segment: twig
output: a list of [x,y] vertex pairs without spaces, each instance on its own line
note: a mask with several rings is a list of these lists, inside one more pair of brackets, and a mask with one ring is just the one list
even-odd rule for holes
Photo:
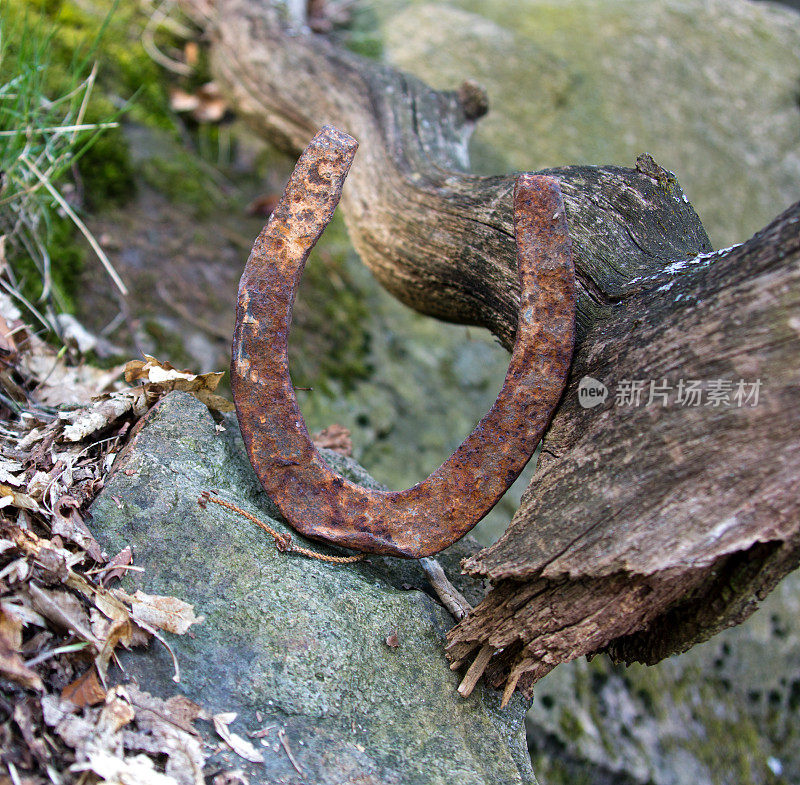
[[185,76],[191,75],[193,71],[187,64],[180,62],[169,57],[159,50],[155,43],[155,32],[168,17],[169,12],[175,4],[173,0],[163,0],[153,12],[142,33],[141,39],[144,49],[155,62],[173,72]]
[[12,762],[6,760],[6,765],[13,785],[22,785],[16,768]]
[[459,622],[474,609],[466,599],[448,579],[440,563],[435,558],[425,557],[418,560],[427,575],[431,585],[442,603]]
[[278,733],[278,738],[286,753],[290,761],[298,774],[302,775],[304,772],[294,757],[290,748],[286,732],[283,728],[279,728]]
[[[84,123],[69,125],[38,128],[30,128],[25,131],[29,134],[38,134],[51,133],[57,134],[77,132],[87,130],[98,130],[119,127],[119,122],[104,122],[102,123]],[[17,130],[0,131],[0,137],[7,137],[16,135],[21,133]]]
[[495,651],[493,647],[489,644],[485,644],[480,650],[477,656],[467,671],[457,690],[462,696],[466,698],[471,694],[489,663]]
[[26,667],[31,668],[47,660],[54,656],[75,651],[79,651],[92,644],[85,641],[79,643],[69,644],[50,650],[43,652],[24,663]]

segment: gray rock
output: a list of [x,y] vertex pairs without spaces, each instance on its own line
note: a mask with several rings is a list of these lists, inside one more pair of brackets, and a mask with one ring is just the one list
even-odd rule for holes
[[[277,552],[270,538],[250,523],[211,503],[202,510],[197,501],[201,491],[213,489],[281,531],[288,531],[263,493],[247,460],[233,417],[216,422],[207,409],[188,394],[172,393],[155,408],[117,463],[105,488],[93,505],[94,531],[109,553],[130,543],[145,573],[130,578],[130,588],[186,598],[206,620],[189,635],[169,638],[181,667],[181,684],[173,684],[171,658],[159,647],[124,657],[124,668],[143,688],[164,696],[179,690],[214,712],[233,711],[239,716],[231,729],[241,735],[273,724],[262,764],[245,765],[252,783],[396,783],[400,785],[534,783],[524,736],[525,702],[518,698],[502,711],[496,694],[479,688],[465,701],[455,692],[460,676],[450,671],[443,653],[444,635],[454,622],[447,612],[421,589],[426,585],[418,563],[376,558],[354,565],[338,566]],[[365,484],[375,483],[356,465],[329,452],[326,457],[340,471]],[[449,572],[457,574],[457,560],[475,546],[463,541],[442,560]],[[298,774],[276,736],[281,727],[303,775]],[[475,599],[481,587],[462,584],[461,588]],[[400,644],[393,649],[384,641],[395,630]],[[243,767],[244,761],[230,755],[224,765]],[[309,543],[320,552],[330,552],[323,544]]]
[[698,783],[762,784],[800,781],[800,574],[788,575],[748,621],[679,656],[653,666],[613,667],[605,657],[560,666],[537,685],[536,699],[529,715],[529,735],[536,773],[550,785],[584,779],[591,782],[652,783],[656,785],[694,785]]
[[632,167],[638,153],[649,151],[661,165],[675,172],[714,243],[721,247],[745,240],[800,197],[800,148],[797,143],[800,15],[774,4],[729,0],[674,0],[643,4],[637,0],[492,0],[454,0],[448,4],[407,0],[374,6],[380,19],[386,58],[438,88],[456,89],[466,79],[475,80],[489,92],[490,112],[477,123],[471,159],[481,173],[542,168],[567,164],[617,164]]

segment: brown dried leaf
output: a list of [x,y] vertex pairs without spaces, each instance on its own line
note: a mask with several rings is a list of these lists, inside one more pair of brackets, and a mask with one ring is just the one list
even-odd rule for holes
[[33,719],[32,700],[24,700],[19,702],[14,706],[13,717],[15,723],[20,730],[24,740],[29,750],[41,764],[47,764],[48,756],[47,748],[43,739],[37,734],[37,730]]
[[15,473],[21,472],[23,468],[23,464],[17,461],[9,460],[0,454],[0,483],[17,487],[22,484],[23,478],[16,475]]
[[40,508],[36,500],[26,494],[20,492],[6,484],[0,484],[0,509],[8,506],[12,506],[17,508],[38,512]]
[[353,448],[350,431],[346,428],[338,424],[334,423],[321,431],[312,434],[312,440],[316,447],[329,449],[346,456],[352,456]]
[[242,770],[236,769],[222,772],[214,777],[213,781],[213,785],[250,785],[249,780]]
[[82,441],[88,437],[107,428],[123,416],[131,413],[137,416],[141,416],[147,411],[148,403],[138,389],[111,393],[98,397],[92,404],[70,412],[62,412],[59,417],[69,423],[64,429],[62,437],[65,441],[72,442]]
[[190,393],[206,405],[219,411],[231,411],[235,408],[231,402],[213,393],[224,374],[223,372],[211,372],[203,374],[194,374],[188,371],[178,371],[168,362],[161,362],[149,355],[145,355],[145,361],[131,361],[126,365],[125,378],[130,384],[137,382],[142,383],[148,395],[155,398],[174,390]]
[[385,638],[385,644],[391,648],[395,648],[399,647],[400,643],[396,628]]
[[106,691],[101,685],[94,667],[92,666],[87,671],[64,688],[61,694],[62,700],[67,700],[79,708],[96,705],[105,701],[106,697]]
[[75,771],[83,771],[90,770],[102,778],[104,782],[114,785],[181,785],[174,778],[156,771],[153,761],[144,755],[139,755],[132,757],[119,757],[111,752],[101,751],[94,751],[89,754],[87,763],[74,765],[70,768]]
[[40,677],[32,670],[26,667],[19,653],[22,643],[22,620],[4,603],[0,603],[0,675],[24,687],[41,691],[43,687]]
[[125,686],[118,685],[110,690],[106,696],[105,703],[98,720],[98,727],[105,731],[110,730],[111,734],[115,734],[134,720],[136,713]]
[[24,591],[28,595],[35,610],[58,627],[68,630],[80,638],[93,644],[97,649],[101,649],[101,644],[91,631],[88,616],[84,607],[78,598],[68,592],[59,590],[45,590],[31,582],[26,586]]
[[214,727],[219,735],[237,755],[251,762],[262,763],[264,760],[262,753],[255,748],[250,742],[229,730],[228,725],[234,721],[237,715],[232,712],[215,714],[212,718]]
[[148,595],[138,589],[133,596],[124,594],[121,590],[114,590],[118,596],[124,595],[125,601],[131,603],[131,614],[134,620],[146,626],[160,629],[177,634],[184,634],[192,624],[201,623],[205,618],[195,616],[193,606],[180,599],[168,596]]
[[110,388],[121,373],[122,368],[118,367],[108,370],[85,364],[77,366],[71,365],[51,346],[31,333],[25,345],[25,351],[20,354],[18,368],[24,375],[39,383],[35,391],[35,397],[41,403],[53,405],[79,405]]
[[132,548],[128,545],[108,562],[107,567],[112,569],[107,569],[102,578],[101,583],[104,587],[113,581],[121,578],[125,575],[126,570],[120,568],[131,565],[133,561]]
[[201,737],[190,724],[194,719],[204,714],[200,707],[182,696],[175,696],[165,701],[140,690],[134,683],[127,687],[136,712],[136,723],[139,729],[138,733],[127,731],[123,734],[126,749],[136,749],[154,754],[167,754],[166,774],[173,777],[181,785],[204,785],[203,772],[204,760]]
[[98,562],[102,560],[102,555],[100,547],[86,525],[79,511],[79,504],[71,496],[63,495],[54,506],[51,527],[52,533],[74,543],[87,552],[92,559]]

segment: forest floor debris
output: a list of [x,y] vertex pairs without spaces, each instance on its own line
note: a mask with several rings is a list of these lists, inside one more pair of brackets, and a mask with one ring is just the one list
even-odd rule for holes
[[149,356],[108,370],[87,365],[74,348],[54,349],[27,325],[10,295],[0,293],[0,751],[0,785],[109,782],[142,785],[201,785],[208,754],[192,720],[205,717],[202,708],[178,694],[164,701],[145,692],[147,684],[115,684],[108,674],[119,649],[148,645],[154,637],[167,645],[163,632],[183,634],[203,619],[181,598],[126,592],[113,584],[129,570],[137,570],[130,547],[111,555],[104,553],[92,534],[89,506],[102,488],[114,461],[135,425],[164,394],[176,389],[187,391],[214,409],[230,410],[230,402],[214,393],[222,373],[191,375]]

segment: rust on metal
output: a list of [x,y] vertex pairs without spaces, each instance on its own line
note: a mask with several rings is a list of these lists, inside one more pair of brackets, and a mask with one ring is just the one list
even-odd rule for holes
[[516,340],[505,381],[495,403],[457,450],[425,480],[407,490],[381,492],[360,487],[332,471],[313,444],[300,411],[289,374],[288,337],[297,287],[308,255],[332,216],[357,148],[355,139],[329,125],[317,134],[301,156],[276,209],[256,241],[240,282],[231,372],[233,395],[248,454],[259,480],[293,528],[307,536],[360,551],[416,559],[439,552],[466,534],[496,503],[527,464],[548,423],[563,390],[573,350],[575,317],[575,285],[570,241],[561,191],[555,178],[526,174],[517,177],[514,195],[514,216],[521,295]]

